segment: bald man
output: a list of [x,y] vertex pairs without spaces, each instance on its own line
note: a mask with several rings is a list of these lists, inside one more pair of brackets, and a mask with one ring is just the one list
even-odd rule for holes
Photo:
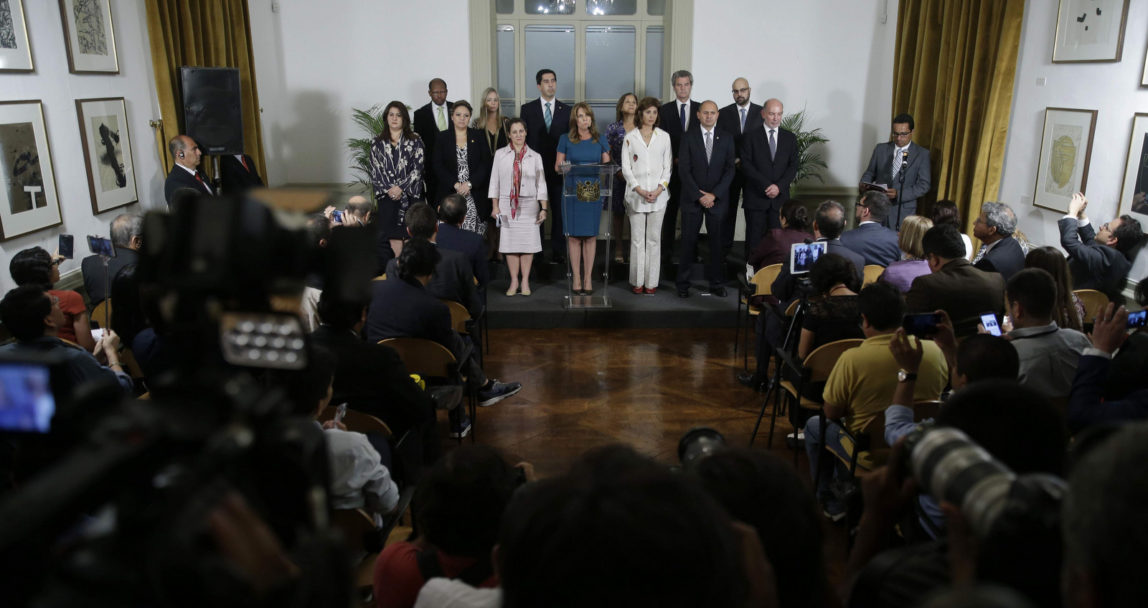
[[780,228],[779,212],[783,204],[790,198],[790,187],[796,176],[798,161],[797,139],[793,133],[780,128],[784,110],[782,102],[776,99],[768,99],[761,113],[763,124],[744,135],[741,153],[742,167],[745,174],[744,199],[744,210],[746,218],[746,256],[755,249],[759,241],[769,229]]
[[762,106],[751,101],[751,89],[747,80],[739,77],[732,84],[733,103],[722,108],[719,112],[717,128],[733,135],[735,155],[735,172],[729,188],[729,203],[722,225],[722,245],[723,259],[732,248],[736,223],[738,204],[741,197],[745,181],[745,175],[742,169],[740,155],[745,133],[761,127],[762,123]]
[[434,78],[428,82],[429,103],[415,110],[412,117],[412,128],[420,137],[423,143],[426,162],[423,175],[426,182],[426,188],[425,192],[432,193],[436,192],[437,177],[434,173],[431,161],[433,155],[437,134],[450,128],[451,123],[450,118],[451,102],[447,100],[448,90],[447,85],[442,78]]
[[165,199],[169,206],[175,192],[182,189],[191,189],[211,195],[215,194],[206,177],[198,171],[202,153],[196,142],[188,136],[180,134],[169,140],[169,150],[175,162],[174,166],[165,181]]
[[691,267],[695,258],[699,232],[704,218],[709,239],[710,254],[705,267],[705,277],[709,286],[701,290],[702,295],[726,296],[723,277],[724,257],[722,253],[722,221],[729,207],[729,187],[734,171],[734,136],[717,128],[719,108],[715,102],[708,100],[700,104],[697,116],[698,128],[683,134],[678,157],[678,169],[681,181],[682,244],[676,280],[678,296],[684,298],[689,297]]

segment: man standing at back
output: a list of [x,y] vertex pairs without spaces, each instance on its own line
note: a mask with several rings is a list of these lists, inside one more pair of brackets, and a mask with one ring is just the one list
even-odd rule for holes
[[929,192],[931,181],[930,159],[928,150],[912,142],[912,135],[915,125],[912,115],[902,113],[893,118],[892,141],[878,144],[873,151],[869,164],[861,179],[862,183],[878,183],[887,185],[886,194],[893,203],[889,216],[884,225],[898,230],[902,218],[916,213],[918,198]]
[[745,198],[744,207],[746,222],[745,241],[747,259],[767,230],[781,227],[779,214],[781,207],[790,198],[790,187],[796,176],[798,165],[797,139],[793,133],[780,128],[784,110],[782,102],[776,99],[768,99],[762,111],[763,127],[745,134],[741,151],[742,167],[746,177],[744,193]]
[[670,196],[662,226],[662,251],[663,264],[667,266],[672,257],[674,238],[676,234],[681,191],[681,181],[677,163],[681,142],[684,134],[697,127],[697,114],[700,109],[700,104],[690,98],[692,92],[693,78],[688,70],[678,70],[670,76],[676,99],[665,104],[659,109],[659,127],[670,135],[672,151],[675,160],[669,188]]
[[208,180],[197,169],[200,163],[202,152],[196,142],[187,135],[177,135],[169,141],[169,150],[175,161],[175,165],[170,172],[165,182],[165,200],[170,207],[175,192],[184,189],[189,189],[203,194],[212,195],[216,194],[213,188],[208,184]]
[[679,297],[689,297],[690,275],[697,248],[698,235],[704,218],[709,237],[709,259],[704,273],[709,287],[702,293],[722,297],[726,295],[723,273],[724,267],[721,251],[723,218],[729,211],[728,187],[733,175],[733,136],[716,128],[718,109],[714,101],[706,101],[701,104],[697,117],[700,127],[687,133],[683,138],[679,158],[681,181],[682,244],[677,273],[677,290]]
[[424,174],[426,185],[426,192],[432,193],[436,192],[436,177],[433,171],[433,164],[428,160],[433,158],[433,153],[437,134],[450,128],[450,110],[451,102],[446,100],[448,92],[447,86],[444,80],[440,78],[434,78],[429,82],[428,91],[430,102],[416,110],[413,115],[413,129],[420,137],[424,146],[425,156],[428,161],[424,168]]
[[561,135],[569,131],[570,107],[556,98],[557,82],[555,71],[544,67],[536,73],[536,83],[540,94],[539,98],[523,104],[518,115],[525,121],[527,129],[526,145],[542,156],[548,192],[552,193],[550,202],[551,209],[547,214],[550,222],[552,261],[556,263],[563,261],[566,247],[562,222],[561,197],[562,188],[563,180],[555,168],[558,141]]
[[763,106],[750,102],[751,89],[746,78],[737,78],[732,85],[732,92],[734,103],[722,108],[719,113],[718,128],[734,136],[735,170],[729,192],[729,205],[723,222],[722,245],[723,259],[732,248],[736,223],[738,205],[745,182],[745,175],[741,165],[741,150],[745,134],[761,127]]

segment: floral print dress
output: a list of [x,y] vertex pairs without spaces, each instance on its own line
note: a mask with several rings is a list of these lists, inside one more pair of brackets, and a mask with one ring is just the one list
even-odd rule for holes
[[[385,131],[382,136],[376,139],[371,152],[371,180],[379,212],[380,228],[389,239],[406,239],[405,214],[411,204],[423,200],[425,192],[424,176],[425,152],[421,139],[402,137],[397,144],[393,144]],[[386,193],[392,186],[398,186],[403,192],[396,201]]]

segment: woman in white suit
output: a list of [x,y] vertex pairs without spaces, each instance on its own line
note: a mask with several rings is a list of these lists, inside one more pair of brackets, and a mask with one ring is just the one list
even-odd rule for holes
[[626,134],[622,145],[621,166],[627,189],[624,200],[631,228],[630,283],[634,294],[655,294],[659,281],[661,253],[661,228],[669,197],[668,190],[673,164],[671,141],[668,133],[656,127],[660,102],[657,98],[648,97],[641,100],[638,105],[639,127]]

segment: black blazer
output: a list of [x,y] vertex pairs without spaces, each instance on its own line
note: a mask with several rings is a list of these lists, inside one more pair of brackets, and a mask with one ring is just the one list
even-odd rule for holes
[[224,155],[220,157],[221,186],[224,194],[240,194],[252,188],[261,187],[265,185],[252,158],[244,153],[243,155],[249,167],[247,168],[233,155]]
[[999,242],[982,257],[974,266],[981,270],[1000,273],[1006,282],[1016,273],[1023,269],[1025,264],[1025,255],[1020,243],[1011,235]]
[[[776,155],[771,158],[767,132],[763,125],[745,134],[741,151],[742,169],[746,177],[746,183],[744,191],[744,208],[752,210],[764,210],[774,204],[778,207],[790,198],[790,187],[796,176],[798,165],[797,138],[792,132],[778,128],[776,135]],[[766,198],[765,189],[775,183],[779,189],[779,195],[773,199]]]
[[1119,303],[1124,301],[1122,293],[1125,280],[1131,270],[1132,264],[1119,250],[1096,241],[1095,232],[1091,224],[1081,227],[1075,218],[1063,218],[1058,221],[1062,248],[1069,254],[1068,263],[1075,289],[1095,289],[1107,294],[1110,300]]
[[716,196],[715,207],[728,205],[729,188],[734,172],[734,139],[732,135],[717,128],[713,131],[713,147],[711,157],[707,163],[703,132],[700,126],[684,136],[678,158],[678,169],[681,181],[681,213],[701,212],[703,208],[697,201],[701,196],[700,191],[710,192]]
[[[439,246],[438,250],[441,256],[430,281],[425,287],[425,291],[437,299],[454,301],[464,305],[473,319],[477,318],[483,310],[469,259],[464,253]],[[389,281],[391,277],[398,277],[397,260],[392,260],[387,264],[386,273]]]
[[[772,294],[781,302],[787,302],[791,299],[798,296],[796,281],[790,273],[791,252],[787,252],[780,274],[776,278],[771,287]],[[850,260],[854,264],[857,274],[858,283],[863,282],[863,272],[864,260],[860,255],[847,247],[838,239],[830,240],[818,237],[817,242],[827,242],[827,253],[840,255]]]
[[487,248],[483,237],[475,233],[441,221],[438,225],[438,232],[436,236],[436,243],[442,249],[447,249],[463,253],[470,262],[472,271],[478,282],[480,288],[486,285],[489,281],[489,268],[487,262]]
[[999,273],[980,271],[963,257],[948,262],[938,271],[915,278],[909,291],[905,295],[908,312],[930,312],[941,309],[948,313],[953,323],[957,336],[976,334],[976,326],[980,315],[991,311],[999,315],[1005,313],[1004,292],[1006,283]]
[[529,147],[542,156],[544,170],[548,181],[554,181],[557,177],[554,167],[556,159],[558,141],[561,135],[569,132],[570,106],[555,98],[550,129],[546,128],[542,103],[540,97],[521,105],[519,116],[526,122],[527,131],[526,142]]
[[[683,132],[681,126],[681,120],[677,108],[677,100],[675,99],[661,106],[659,110],[659,127],[670,135],[673,155],[676,159],[679,153]],[[691,100],[689,107],[687,121],[687,131],[692,131],[698,129],[698,120],[697,115],[701,103]]]
[[[435,145],[439,131],[432,104],[428,103],[414,111],[412,118],[412,128],[422,141],[424,148],[424,177],[427,187],[426,193],[428,197],[434,195],[437,182],[437,174],[433,161]],[[447,131],[451,130],[452,124],[450,117],[452,102],[445,101]]]
[[192,189],[205,194],[214,194],[214,190],[210,190],[207,178],[200,173],[200,177],[204,178],[204,183],[199,182],[193,175],[189,173],[179,166],[175,166],[171,170],[166,178],[164,190],[165,200],[169,206],[175,192],[184,188]]
[[748,106],[744,133],[741,128],[739,108],[736,104],[730,104],[719,111],[717,127],[734,135],[735,153],[739,159],[745,133],[751,132],[755,128],[759,128],[763,125],[762,106],[751,102]]
[[[467,161],[472,186],[471,190],[480,220],[484,220],[490,216],[492,209],[488,191],[492,158],[488,154],[488,144],[480,130],[468,128]],[[454,192],[454,184],[457,180],[458,171],[454,131],[452,129],[438,133],[432,161],[437,179],[437,189],[432,206],[436,206],[446,196]]]
[[[875,146],[868,166],[860,181],[872,183],[884,183],[890,188],[898,190],[898,197],[894,200],[895,204],[913,202],[928,192],[931,185],[931,172],[929,151],[911,141],[908,149],[908,166],[899,173],[896,181],[892,177],[892,156],[896,146],[890,141]],[[902,173],[904,177],[903,186],[901,181]]]
[[377,342],[383,339],[397,337],[412,337],[432,340],[451,350],[456,356],[462,354],[456,350],[460,345],[460,339],[452,329],[450,313],[447,305],[422,286],[402,280],[398,275],[389,273],[386,280],[372,281],[371,301],[369,306],[365,331],[368,342]]
[[878,223],[866,223],[843,233],[840,238],[841,242],[847,247],[863,257],[865,264],[873,264],[885,267],[901,259],[902,255],[899,245],[898,233]]
[[[106,298],[104,266],[99,255],[91,255],[82,259],[81,264],[82,277],[90,304],[93,308]],[[116,257],[108,259],[107,276],[109,290],[115,278],[124,267],[138,263],[138,253],[134,250],[123,248],[116,248]],[[98,320],[102,326],[104,320]]]

